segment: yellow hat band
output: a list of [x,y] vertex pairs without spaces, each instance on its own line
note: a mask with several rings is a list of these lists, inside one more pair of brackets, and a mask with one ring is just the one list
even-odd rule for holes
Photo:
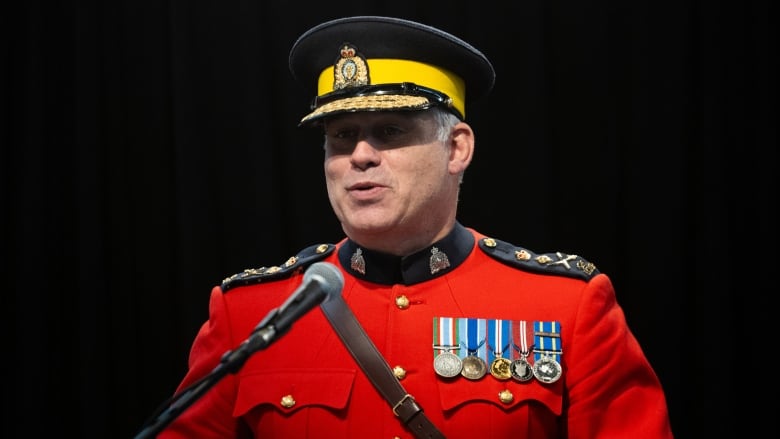
[[[429,64],[409,60],[393,59],[367,59],[368,71],[370,85],[412,83],[435,90],[446,95],[451,99],[453,107],[465,118],[465,83],[459,76],[445,69]],[[334,66],[330,66],[321,72],[318,81],[318,97],[336,91],[334,76]]]

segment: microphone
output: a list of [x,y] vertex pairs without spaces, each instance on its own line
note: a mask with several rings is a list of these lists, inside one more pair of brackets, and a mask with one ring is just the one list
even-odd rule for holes
[[335,265],[327,262],[318,262],[313,264],[305,271],[302,283],[281,306],[271,311],[253,330],[249,340],[251,352],[269,345],[278,336],[288,331],[294,322],[323,301],[329,295],[340,294],[344,283],[343,275]]
[[323,262],[318,262],[313,264],[305,271],[302,283],[278,309],[275,315],[267,322],[259,324],[257,328],[270,324],[274,326],[277,334],[286,332],[295,321],[324,300],[328,296],[332,294],[340,294],[344,283],[343,275],[334,264]]
[[341,294],[344,282],[343,276],[334,264],[323,262],[313,263],[305,272],[302,283],[280,307],[274,309],[258,324],[249,337],[234,350],[226,352],[222,357],[219,364],[207,375],[184,389],[171,399],[168,407],[146,422],[143,429],[134,439],[152,438],[189,406],[228,373],[236,373],[254,352],[267,347],[279,336],[289,330],[293,323],[327,297]]

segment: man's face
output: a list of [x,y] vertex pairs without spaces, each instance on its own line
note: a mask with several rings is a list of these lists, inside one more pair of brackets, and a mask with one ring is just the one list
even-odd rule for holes
[[410,111],[406,112],[362,112],[339,115],[328,119],[325,124],[325,155],[324,168],[330,202],[347,235],[369,244],[370,240],[400,234],[428,233],[455,209],[456,197],[452,195],[454,176],[449,171],[450,147],[437,137],[437,125],[430,111]]

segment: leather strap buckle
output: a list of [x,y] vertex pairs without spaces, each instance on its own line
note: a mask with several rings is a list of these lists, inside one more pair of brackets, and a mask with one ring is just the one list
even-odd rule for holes
[[405,394],[401,400],[393,406],[392,410],[395,416],[400,417],[401,417],[397,409],[403,405],[406,401],[407,400],[411,400],[412,403],[414,403],[414,398],[409,394]]

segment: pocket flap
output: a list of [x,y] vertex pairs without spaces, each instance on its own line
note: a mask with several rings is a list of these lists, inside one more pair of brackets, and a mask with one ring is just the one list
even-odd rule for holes
[[[337,410],[345,407],[349,398],[357,370],[347,369],[335,369],[325,370],[319,369],[315,372],[308,369],[286,369],[259,372],[241,376],[239,386],[237,398],[234,408],[234,416],[242,416],[254,407],[260,405],[269,405],[282,412],[291,413],[304,407],[311,406],[321,406]],[[287,398],[286,404],[281,403],[283,398]],[[293,405],[288,403],[294,401]]]
[[[564,384],[560,381],[549,384],[544,384],[537,382],[522,383],[514,381],[499,381],[488,376],[482,379],[475,381],[462,378],[458,378],[451,381],[439,381],[439,389],[442,408],[446,411],[456,409],[460,406],[475,401],[490,403],[505,410],[510,410],[519,405],[533,401],[541,403],[548,407],[550,411],[559,416],[562,412],[563,401],[562,394]],[[512,397],[510,402],[503,402],[498,395],[507,390]]]

